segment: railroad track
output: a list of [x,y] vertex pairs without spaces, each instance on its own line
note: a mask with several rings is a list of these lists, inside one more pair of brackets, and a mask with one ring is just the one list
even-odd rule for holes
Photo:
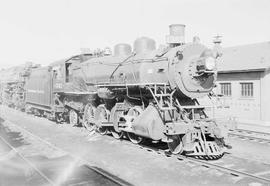
[[238,138],[245,140],[255,141],[256,142],[268,144],[270,145],[270,135],[269,133],[253,131],[249,130],[238,129],[236,130],[235,130],[229,133],[230,138],[231,137]]
[[246,159],[239,158],[234,156],[231,156],[227,153],[224,154],[223,158],[222,158],[218,160],[211,160],[207,161],[181,155],[175,155],[170,153],[168,149],[164,149],[164,146],[160,147],[162,148],[156,147],[150,147],[147,145],[140,145],[139,147],[148,151],[157,153],[161,155],[165,155],[166,157],[173,158],[177,161],[182,161],[191,163],[210,169],[214,169],[232,176],[237,180],[250,179],[254,182],[255,180],[263,184],[270,185],[270,165],[262,163],[263,162],[251,161],[249,159],[248,165]]
[[26,158],[15,148],[5,139],[0,135],[0,140],[9,147],[14,154],[16,155],[27,165],[28,165],[28,167],[36,172],[41,178],[45,180],[46,184],[52,185],[56,185],[53,180],[52,180],[48,177],[38,168],[30,161]]
[[[129,186],[133,185],[125,181],[118,177],[117,177],[106,171],[97,167],[93,166],[88,162],[85,160],[66,152],[58,147],[43,139],[29,131],[13,123],[19,130],[24,132],[31,136],[33,138],[49,146],[57,151],[61,151],[64,152],[73,159],[80,164],[82,164],[84,168],[91,170],[91,172],[94,172],[103,177],[111,182],[110,186],[111,185],[128,186]],[[30,161],[6,140],[0,135],[0,140],[2,141],[20,157],[27,165],[44,179],[48,185],[57,186],[59,186],[59,183],[57,183],[52,179],[48,176],[33,163]],[[76,184],[72,184],[70,185],[75,186],[78,184],[74,183]],[[79,186],[82,183],[78,183]]]
[[[270,165],[256,162],[257,161],[248,161],[244,159],[239,158],[225,154],[222,158],[218,160],[214,160],[206,161],[185,156],[181,155],[175,155],[170,153],[167,148],[163,148],[165,147],[157,144],[151,145],[145,144],[147,145],[136,145],[140,148],[152,153],[156,153],[168,158],[173,158],[179,162],[187,162],[209,169],[213,169],[232,176],[238,180],[250,179],[252,182],[256,181],[262,184],[270,185]],[[90,169],[95,171],[99,173],[105,177],[111,180],[115,183],[119,185],[131,185],[124,181],[96,167],[90,166],[86,166]],[[57,150],[63,150],[55,146],[49,142],[45,140],[25,129],[21,127],[16,124],[13,124],[21,130],[27,133],[38,140],[49,145]],[[135,146],[129,141],[123,140],[126,144]],[[81,159],[80,161],[86,164],[89,162],[86,161]],[[70,155],[74,158],[78,158],[77,157]]]

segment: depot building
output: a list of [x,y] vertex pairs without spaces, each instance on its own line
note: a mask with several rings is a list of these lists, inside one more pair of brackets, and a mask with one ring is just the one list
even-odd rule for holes
[[270,122],[270,42],[265,42],[263,43],[259,43],[233,47],[223,48],[222,56],[218,63],[218,69],[217,86],[215,91],[218,95],[218,105],[222,106],[218,113],[224,117],[231,116],[241,120],[245,120],[254,121],[252,120]]

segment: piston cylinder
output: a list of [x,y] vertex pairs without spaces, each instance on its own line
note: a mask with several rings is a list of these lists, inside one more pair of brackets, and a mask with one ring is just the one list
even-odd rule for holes
[[132,125],[133,130],[135,134],[156,140],[160,140],[164,138],[165,136],[164,134],[165,128],[164,124],[160,116],[159,112],[153,105],[149,105],[134,121]]

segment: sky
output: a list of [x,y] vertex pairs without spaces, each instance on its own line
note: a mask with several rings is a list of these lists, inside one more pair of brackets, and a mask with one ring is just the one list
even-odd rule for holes
[[0,0],[0,69],[22,64],[28,61],[45,65],[55,61],[75,55],[80,53],[80,48],[88,48],[92,49],[109,47],[113,48],[116,43],[128,43],[132,45],[135,39],[142,36],[153,38],[158,46],[165,43],[165,36],[169,33],[168,25],[178,23],[186,25],[186,34],[185,38],[186,42],[192,41],[193,36],[199,36],[202,43],[209,47],[213,46],[212,42],[215,35],[222,35],[223,47],[270,41],[270,0]]

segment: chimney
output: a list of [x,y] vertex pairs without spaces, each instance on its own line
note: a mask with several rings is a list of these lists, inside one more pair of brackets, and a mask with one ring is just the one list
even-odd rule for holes
[[175,47],[181,45],[183,45],[185,42],[185,25],[181,24],[173,24],[169,26],[169,35],[166,36],[166,41],[169,45],[171,47]]
[[218,58],[222,56],[222,46],[221,48],[222,39],[221,41],[222,36],[218,35],[216,36],[215,36],[213,41],[214,45],[213,50],[215,58]]

